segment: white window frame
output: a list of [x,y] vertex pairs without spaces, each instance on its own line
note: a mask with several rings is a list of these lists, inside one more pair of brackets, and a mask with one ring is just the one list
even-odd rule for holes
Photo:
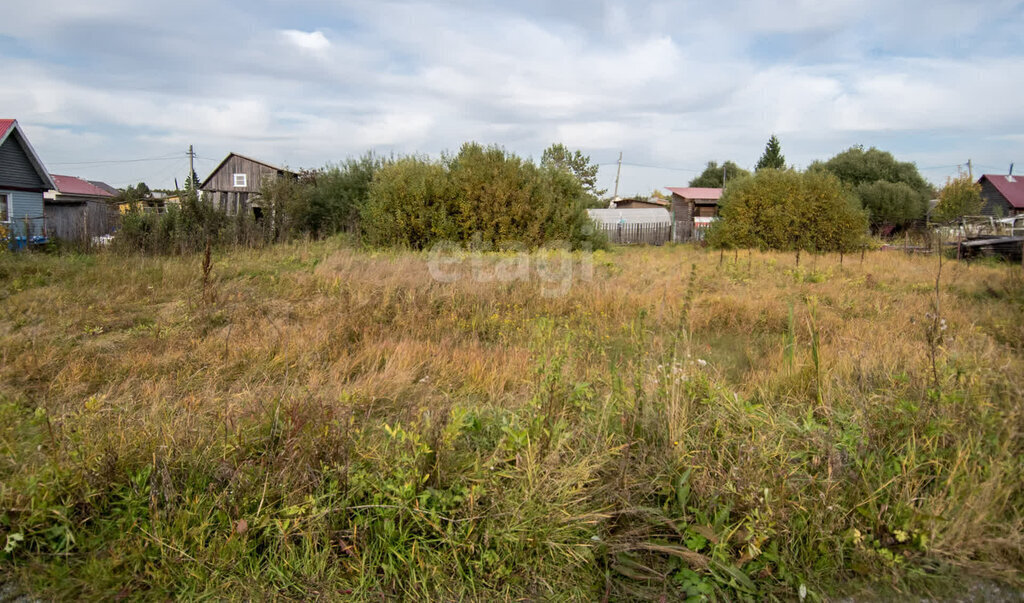
[[4,213],[6,213],[6,219],[0,220],[0,223],[5,224],[10,224],[12,211],[11,210],[11,201],[13,196],[9,193],[4,192],[0,192],[0,198],[3,201],[0,201],[0,205],[3,205],[4,209]]
[[243,188],[247,186],[247,174],[243,173],[233,173],[233,186],[236,187]]

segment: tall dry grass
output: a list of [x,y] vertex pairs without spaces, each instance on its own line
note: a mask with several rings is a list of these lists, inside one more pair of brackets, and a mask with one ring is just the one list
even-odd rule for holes
[[[838,591],[850,580],[899,589],[936,589],[967,573],[1020,582],[1024,558],[1022,529],[1024,282],[1007,266],[947,263],[940,284],[941,337],[930,337],[928,313],[934,311],[936,259],[889,252],[811,258],[744,251],[728,257],[687,247],[628,249],[572,257],[593,265],[560,296],[539,280],[438,282],[430,278],[429,254],[358,252],[332,241],[215,254],[205,277],[201,257],[32,256],[0,258],[0,515],[0,566],[45,596],[161,598],[171,596],[531,599],[792,598],[803,588],[813,599]],[[482,270],[514,259],[508,253],[475,256]]]

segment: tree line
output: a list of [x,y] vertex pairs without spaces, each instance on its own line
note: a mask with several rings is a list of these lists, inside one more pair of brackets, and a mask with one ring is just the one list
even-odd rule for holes
[[[689,183],[696,187],[725,187],[719,206],[719,220],[714,223],[706,238],[711,245],[731,248],[748,247],[816,252],[849,250],[862,244],[868,234],[883,235],[924,226],[927,220],[945,222],[979,212],[982,205],[979,186],[966,174],[951,180],[938,192],[921,175],[913,163],[897,161],[891,153],[874,148],[852,147],[825,161],[815,161],[802,172],[786,165],[780,142],[774,134],[769,140],[752,174],[729,160],[723,163],[709,162],[704,171]],[[938,197],[934,208],[929,208],[929,201]]]
[[[433,159],[420,155],[380,157],[371,153],[336,164],[264,182],[260,197],[267,216],[259,220],[250,215],[228,216],[200,200],[196,178],[188,177],[180,205],[158,215],[131,211],[125,218],[117,244],[123,248],[159,252],[190,252],[210,243],[259,245],[298,237],[323,237],[346,232],[373,246],[424,249],[440,241],[497,248],[507,245],[534,247],[556,242],[578,248],[604,246],[605,241],[586,216],[586,208],[607,206],[606,191],[597,187],[598,166],[581,152],[556,143],[545,150],[539,162],[520,157],[500,147],[466,143],[458,152]],[[693,187],[725,187],[718,215],[706,239],[717,247],[754,247],[815,252],[842,251],[861,245],[868,233],[883,234],[922,224],[937,193],[912,163],[897,161],[890,152],[856,146],[800,171],[787,166],[778,137],[771,136],[752,173],[732,161],[712,162],[688,184]],[[940,201],[931,214],[934,220],[948,220],[980,210],[979,187],[965,177],[950,181],[938,195]],[[142,183],[125,193],[125,197],[145,194]]]
[[596,187],[597,168],[586,155],[557,143],[546,149],[539,163],[518,156],[500,147],[466,142],[457,153],[434,159],[419,155],[382,157],[370,154],[319,169],[302,171],[295,176],[269,179],[262,184],[260,196],[265,215],[259,219],[243,213],[230,217],[200,200],[198,190],[188,182],[179,207],[172,207],[162,214],[132,212],[125,216],[117,245],[129,250],[185,253],[198,250],[208,243],[258,245],[300,237],[323,237],[343,233],[354,235],[371,246],[425,249],[439,242],[484,246],[491,249],[506,247],[533,248],[553,244],[575,249],[604,247],[604,236],[590,222],[585,209],[602,205],[605,191]]

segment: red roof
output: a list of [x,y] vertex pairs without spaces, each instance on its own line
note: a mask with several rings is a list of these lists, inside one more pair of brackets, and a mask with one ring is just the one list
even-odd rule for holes
[[701,200],[717,200],[722,196],[723,188],[711,188],[689,187],[678,188],[666,187],[670,192],[686,199]]
[[987,179],[1010,204],[1014,209],[1024,209],[1024,177],[1016,176],[996,175],[984,174],[979,181]]
[[86,181],[77,177],[51,174],[59,193],[70,195],[80,195],[111,198],[115,195]]
[[6,135],[8,130],[12,127],[15,122],[15,119],[0,119],[0,140]]

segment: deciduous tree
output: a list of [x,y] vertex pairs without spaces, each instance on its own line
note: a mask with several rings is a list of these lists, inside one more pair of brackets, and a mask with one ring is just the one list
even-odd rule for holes
[[948,179],[944,188],[940,191],[938,203],[932,215],[932,220],[938,222],[951,221],[965,216],[979,214],[983,206],[983,201],[981,197],[981,186],[972,180],[970,176],[965,174],[953,179]]
[[576,177],[585,192],[596,200],[606,194],[607,189],[597,189],[597,177],[599,166],[590,163],[590,157],[582,154],[580,150],[570,151],[563,143],[555,143],[543,152],[541,160],[541,167],[554,167],[566,170]]
[[716,161],[709,161],[703,172],[689,182],[689,187],[696,187],[719,188],[723,187],[723,176],[727,183],[746,176],[751,175],[749,171],[743,169],[733,162],[727,160],[721,167]]

